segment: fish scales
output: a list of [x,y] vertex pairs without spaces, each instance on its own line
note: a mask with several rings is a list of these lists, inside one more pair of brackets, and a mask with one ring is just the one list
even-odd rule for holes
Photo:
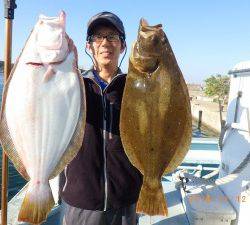
[[151,215],[167,215],[167,210],[166,203],[161,183],[161,178],[164,173],[172,172],[183,160],[189,148],[192,131],[190,102],[186,85],[170,45],[164,32],[161,25],[149,26],[145,20],[141,20],[137,41],[133,46],[129,61],[128,73],[122,101],[120,121],[120,130],[122,142],[127,156],[134,166],[138,168],[143,175],[143,183],[139,198],[137,205],[137,211]]
[[18,217],[19,221],[23,221],[35,224],[39,224],[46,220],[47,215],[54,205],[52,193],[49,184],[49,180],[60,173],[64,168],[68,162],[70,162],[80,149],[84,133],[86,114],[85,92],[84,83],[77,69],[77,52],[72,40],[68,36],[65,31],[65,23],[66,15],[62,11],[58,17],[51,17],[41,16],[30,35],[21,54],[17,60],[12,70],[9,78],[4,87],[2,106],[1,110],[0,133],[0,139],[4,150],[18,171],[25,179],[29,181],[26,194],[21,207]]

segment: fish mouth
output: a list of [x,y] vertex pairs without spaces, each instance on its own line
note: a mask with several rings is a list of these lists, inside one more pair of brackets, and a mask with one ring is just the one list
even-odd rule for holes
[[153,26],[149,26],[148,22],[144,19],[142,18],[140,21],[139,30],[137,40],[134,46],[133,59],[133,61],[138,69],[143,72],[151,74],[155,72],[158,68],[161,60],[159,59],[161,58],[164,47],[164,38],[165,38],[161,23]]
[[166,50],[167,39],[166,35],[164,32],[162,24],[158,24],[153,26],[148,25],[148,23],[145,19],[141,19],[140,22],[138,34],[137,41],[138,48],[141,55],[146,56],[157,57],[161,57],[161,56],[163,52],[165,48]]
[[162,30],[162,24],[159,24],[152,26],[149,25],[146,19],[142,18],[141,18],[140,22],[140,26],[139,31],[146,32],[161,30]]
[[153,57],[159,57],[161,54],[165,36],[161,24],[158,24],[153,26],[149,26],[148,22],[144,19],[142,18],[140,21],[139,30],[137,40],[137,44],[138,52],[139,52],[141,56],[146,57],[144,56]]
[[35,67],[40,67],[48,65],[57,65],[62,63],[62,61],[63,63],[65,59],[57,61],[45,62],[40,62],[42,63],[34,62],[27,62],[24,64]]
[[35,67],[40,67],[45,65],[42,63],[31,62],[27,62],[26,65],[29,65]]

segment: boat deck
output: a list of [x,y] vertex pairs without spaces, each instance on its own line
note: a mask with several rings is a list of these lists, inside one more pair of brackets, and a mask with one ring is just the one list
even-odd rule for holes
[[[145,215],[140,215],[139,220],[139,225],[169,225],[173,224],[178,225],[189,225],[189,223],[184,209],[182,204],[182,200],[181,196],[180,191],[175,188],[175,183],[171,181],[171,177],[165,177],[162,182],[165,195],[167,200],[168,212],[169,213],[167,217],[161,216],[154,216],[150,217]],[[205,162],[205,167],[208,162],[214,164],[216,168],[220,163],[220,157],[218,149],[214,149],[216,144],[217,147],[218,140],[213,138],[192,138],[192,144],[190,150],[184,160],[182,165],[178,169],[197,170],[196,166],[201,165]],[[18,225],[16,224],[29,225],[26,223],[17,223],[17,217],[25,192],[24,190],[21,190],[16,196],[12,198],[8,205],[8,225]],[[58,206],[54,207],[49,216],[46,223],[43,223],[43,225],[60,225],[60,212],[61,208],[58,204]],[[58,181],[56,177],[55,179],[51,180],[50,183],[54,197],[56,203],[58,199]],[[215,168],[208,168],[202,167],[202,171],[204,169],[209,170]],[[202,151],[203,158],[200,157],[201,151]],[[200,154],[197,154],[198,151]]]
[[[139,225],[189,225],[189,223],[182,204],[180,191],[175,188],[175,183],[170,181],[164,178],[162,183],[165,196],[167,200],[168,212],[168,217],[162,216],[152,216],[152,217],[145,215],[140,215],[139,220]],[[23,191],[18,192],[20,193],[11,200],[8,206],[8,225],[30,225],[27,223],[17,222],[17,217],[21,203],[25,193],[24,189]],[[41,225],[60,225],[60,206],[58,206],[53,209],[48,218],[46,222]],[[54,190],[57,188],[51,188]]]

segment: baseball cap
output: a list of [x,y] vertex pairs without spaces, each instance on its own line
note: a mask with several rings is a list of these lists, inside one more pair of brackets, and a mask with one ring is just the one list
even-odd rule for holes
[[109,24],[114,26],[123,38],[125,41],[125,32],[123,24],[119,17],[113,13],[106,11],[102,12],[101,12],[93,16],[89,21],[87,25],[87,40],[89,36],[92,35],[93,28],[97,25],[100,24]]

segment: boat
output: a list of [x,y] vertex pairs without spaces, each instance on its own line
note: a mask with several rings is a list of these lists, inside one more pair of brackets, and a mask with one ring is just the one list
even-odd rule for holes
[[182,184],[180,189],[183,205],[190,225],[191,224],[203,225],[210,224],[216,225],[218,224],[249,225],[248,215],[250,211],[250,135],[250,118],[249,120],[250,94],[249,86],[250,84],[250,61],[245,61],[237,64],[227,73],[230,75],[230,90],[226,121],[222,128],[221,134],[218,142],[221,152],[221,160],[218,172],[218,178],[214,179],[211,175],[201,178],[185,173],[181,176]]

